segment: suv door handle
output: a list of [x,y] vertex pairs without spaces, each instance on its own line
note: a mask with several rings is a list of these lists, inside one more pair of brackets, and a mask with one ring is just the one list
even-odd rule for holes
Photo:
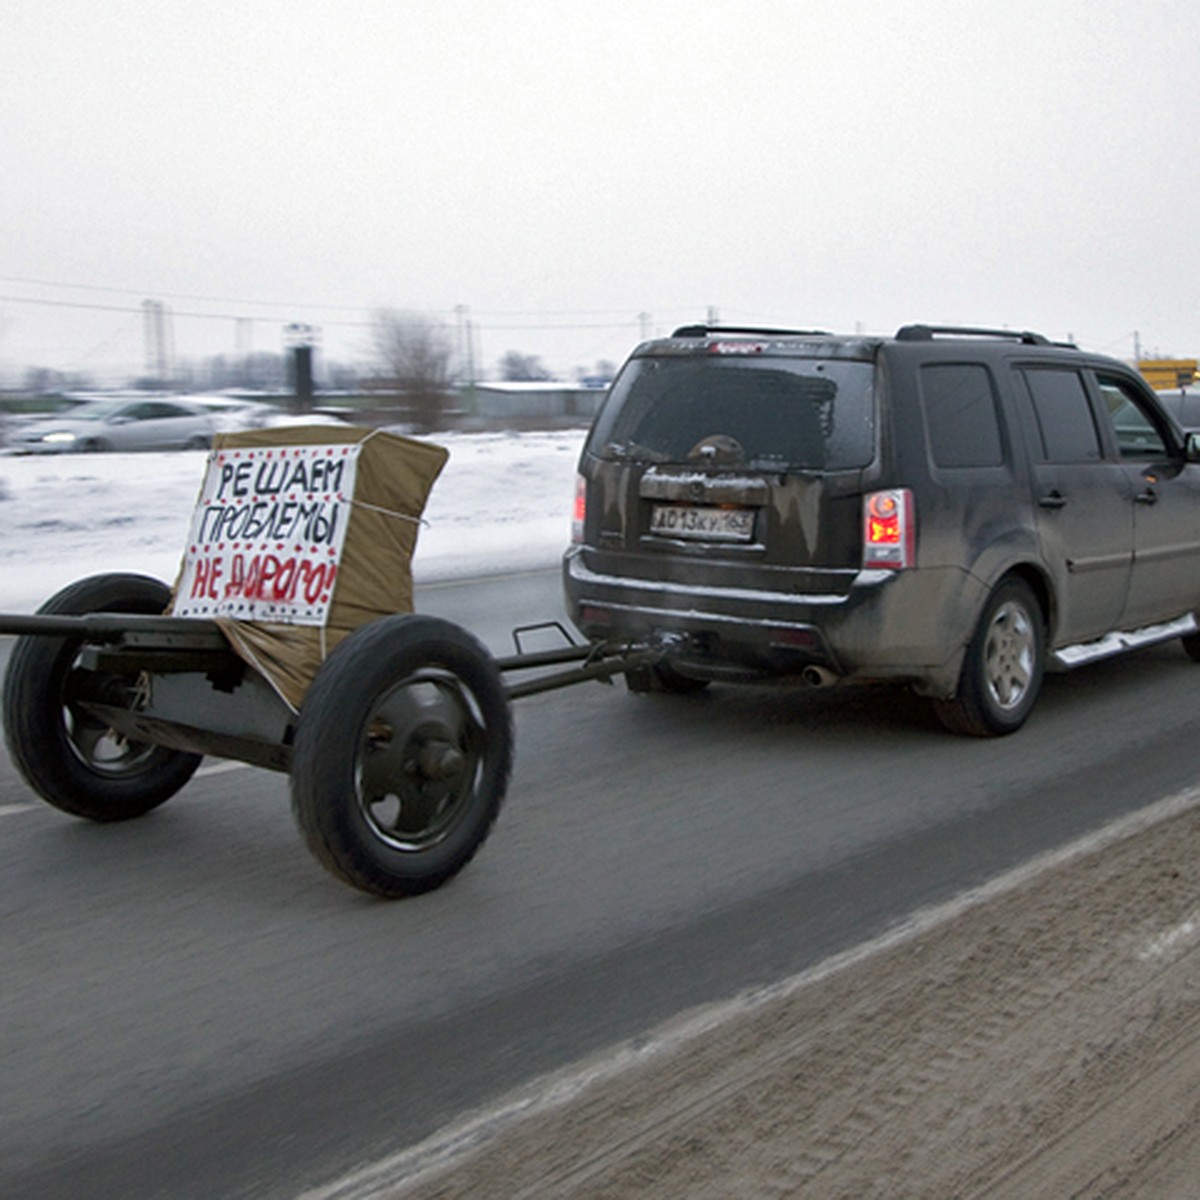
[[1050,509],[1060,509],[1066,506],[1067,500],[1061,493],[1055,490],[1039,498],[1038,503],[1039,507]]
[[1157,503],[1158,497],[1157,492],[1152,488],[1146,488],[1145,490],[1137,494],[1135,498],[1137,503],[1146,504],[1153,504]]

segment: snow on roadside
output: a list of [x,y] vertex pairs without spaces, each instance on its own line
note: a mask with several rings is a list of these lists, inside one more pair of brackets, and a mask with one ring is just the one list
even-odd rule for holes
[[[0,457],[0,612],[31,612],[60,587],[92,573],[117,570],[139,571],[173,582],[207,457],[199,452]],[[417,583],[490,573],[532,569],[555,564],[568,541],[576,466],[584,430],[522,433],[444,434],[433,439],[450,450],[450,458],[429,499],[414,561]]]

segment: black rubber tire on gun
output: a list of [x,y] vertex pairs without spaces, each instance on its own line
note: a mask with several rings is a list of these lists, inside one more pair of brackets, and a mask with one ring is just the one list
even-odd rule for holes
[[[4,681],[3,708],[6,741],[12,760],[32,789],[50,804],[69,814],[100,823],[136,818],[166,801],[187,783],[202,759],[199,755],[117,737],[77,702],[79,639],[26,634],[15,640]],[[79,615],[98,612],[162,614],[170,600],[170,589],[160,581],[138,574],[111,573],[87,577],[66,587],[43,604],[38,613]],[[91,676],[88,691],[104,690],[110,702],[136,703],[136,682],[121,676]]]
[[358,889],[387,898],[409,897],[438,887],[468,864],[490,832],[506,792],[513,756],[513,731],[508,696],[495,661],[470,633],[447,621],[422,614],[382,617],[355,631],[338,646],[319,670],[303,702],[296,729],[291,775],[293,813],[312,853],[334,876]]

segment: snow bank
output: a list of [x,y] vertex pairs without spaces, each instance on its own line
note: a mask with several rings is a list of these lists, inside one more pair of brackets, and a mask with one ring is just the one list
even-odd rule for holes
[[[206,455],[200,451],[156,454],[100,454],[0,458],[0,612],[31,612],[54,591],[78,578],[101,571],[132,570],[173,581],[203,474]],[[552,566],[569,539],[575,468],[584,436],[583,430],[532,433],[446,434],[433,439],[450,450],[450,460],[430,497],[414,560],[416,583]]]

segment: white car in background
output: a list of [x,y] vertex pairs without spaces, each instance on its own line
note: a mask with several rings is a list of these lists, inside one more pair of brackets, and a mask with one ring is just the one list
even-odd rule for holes
[[193,403],[209,413],[214,423],[214,432],[233,432],[263,428],[275,423],[277,418],[284,414],[284,410],[273,404],[235,397],[213,396],[189,396],[189,403]]
[[214,432],[223,433],[298,425],[321,425],[344,426],[345,422],[332,414],[313,412],[296,413],[289,408],[286,402],[273,403],[241,397],[211,396],[200,395],[187,397],[188,401],[206,409],[214,419]]
[[10,430],[7,440],[9,449],[16,453],[48,453],[201,449],[210,446],[216,427],[212,415],[199,406],[170,399],[147,398],[84,400],[59,414],[24,423]]

